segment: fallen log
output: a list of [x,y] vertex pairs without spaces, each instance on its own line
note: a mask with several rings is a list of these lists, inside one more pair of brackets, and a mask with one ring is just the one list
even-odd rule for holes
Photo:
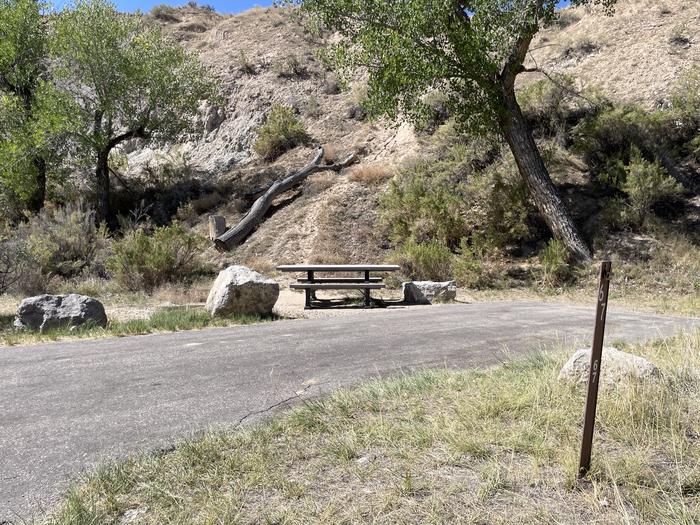
[[238,224],[214,240],[215,248],[220,251],[228,251],[243,242],[262,220],[276,196],[286,192],[303,181],[312,174],[324,171],[340,171],[355,162],[356,158],[354,153],[341,162],[329,165],[321,164],[324,154],[322,147],[316,155],[314,159],[301,170],[271,185],[264,194],[255,201],[250,209]]

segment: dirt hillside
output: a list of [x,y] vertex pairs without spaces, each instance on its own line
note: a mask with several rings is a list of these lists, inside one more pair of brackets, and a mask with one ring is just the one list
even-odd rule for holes
[[[361,165],[389,172],[407,160],[421,155],[421,140],[407,124],[399,127],[366,121],[361,109],[363,87],[360,80],[344,87],[316,56],[325,41],[307,33],[290,15],[290,11],[276,8],[256,8],[238,15],[223,15],[199,8],[187,8],[161,9],[148,15],[188,48],[198,53],[222,81],[226,101],[223,107],[209,107],[204,139],[174,147],[166,156],[182,158],[205,179],[232,188],[217,208],[203,210],[197,226],[204,233],[206,215],[213,212],[225,215],[229,224],[235,224],[250,204],[242,196],[309,162],[316,147],[326,145],[331,155],[339,158],[354,150],[360,153]],[[640,0],[621,0],[615,15],[610,18],[591,8],[565,9],[557,26],[542,32],[533,43],[529,60],[547,72],[571,74],[581,87],[596,87],[613,99],[638,102],[650,108],[665,104],[669,88],[682,73],[700,62],[700,45],[697,30],[700,25],[700,2]],[[281,262],[383,260],[387,245],[377,227],[377,197],[386,183],[353,182],[344,174],[323,173],[311,177],[300,191],[280,201],[266,222],[240,247],[227,257],[213,256],[223,264],[232,260],[261,265]],[[250,150],[256,136],[255,128],[261,124],[273,103],[293,107],[311,136],[310,145],[290,151],[272,164],[265,163]],[[131,170],[138,170],[163,154],[147,150],[130,155]],[[541,77],[537,74],[523,76],[523,84]]]

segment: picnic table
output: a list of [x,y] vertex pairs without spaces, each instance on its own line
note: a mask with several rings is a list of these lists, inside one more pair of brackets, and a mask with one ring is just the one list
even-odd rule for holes
[[[390,272],[399,270],[401,266],[395,265],[367,264],[344,264],[340,265],[318,264],[298,264],[296,265],[283,265],[277,266],[277,271],[288,272],[306,273],[306,277],[297,279],[297,283],[290,285],[290,289],[300,289],[305,291],[305,309],[328,306],[333,304],[332,300],[316,298],[317,290],[360,290],[364,292],[364,307],[372,308],[371,290],[381,289],[387,287],[381,276],[371,276],[371,272]],[[316,277],[317,273],[331,274],[338,273],[360,273],[360,277],[333,276],[327,277]]]

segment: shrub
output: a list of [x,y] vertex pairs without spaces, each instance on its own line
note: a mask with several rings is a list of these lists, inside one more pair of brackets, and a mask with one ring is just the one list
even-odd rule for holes
[[257,71],[254,63],[250,61],[244,51],[240,49],[238,56],[236,60],[238,70],[243,73],[250,76],[255,75]]
[[452,278],[453,264],[455,256],[445,245],[435,241],[424,243],[409,241],[396,250],[391,258],[392,262],[401,266],[406,277],[411,280],[423,280],[444,281]]
[[569,254],[563,242],[557,239],[551,239],[540,253],[539,258],[541,266],[541,272],[542,282],[547,285],[553,285],[560,284],[570,278],[572,274],[571,269],[568,262]]
[[186,280],[194,275],[203,272],[204,268],[198,258],[199,252],[204,248],[204,239],[188,231],[179,224],[175,223],[170,226],[157,228],[150,236],[143,228],[130,232],[114,244],[114,255],[108,260],[107,265],[117,281],[127,289],[135,291],[142,290],[151,291],[156,287],[167,282],[174,282]]
[[296,55],[288,55],[275,65],[275,70],[280,78],[285,78],[304,77],[307,73],[306,67],[302,65],[299,59]]
[[596,114],[584,118],[573,130],[575,150],[582,154],[591,171],[602,181],[619,190],[626,177],[625,166],[629,164],[633,147],[638,148],[645,156],[659,158],[667,169],[675,163],[674,159],[683,154],[696,132],[697,124],[691,119],[686,118],[681,111],[663,111],[649,112],[637,106],[627,105],[623,106],[610,106]]
[[303,125],[295,116],[291,108],[278,105],[274,105],[271,109],[268,115],[266,123],[257,129],[258,136],[253,146],[253,150],[264,159],[268,161],[273,161],[288,150],[304,143],[309,139]]
[[150,12],[150,15],[155,18],[164,22],[168,22],[175,23],[180,22],[180,18],[177,15],[177,10],[174,8],[165,4],[159,4],[161,5],[154,6]]
[[521,241],[530,236],[530,230],[528,224],[528,220],[534,208],[529,201],[529,193],[526,185],[522,178],[513,172],[514,168],[509,170],[497,169],[493,170],[491,191],[487,200],[486,224],[485,233],[489,242],[495,246],[503,246],[507,244]]
[[563,59],[572,58],[580,60],[597,51],[600,49],[598,45],[589,38],[585,36],[579,38],[572,42],[565,48],[562,54]]
[[633,148],[632,155],[629,165],[625,167],[626,179],[622,186],[623,191],[629,196],[629,206],[633,223],[638,226],[643,226],[653,206],[661,201],[680,194],[682,190],[680,184],[671,177],[656,159],[653,163],[645,160],[638,148]]
[[383,165],[373,165],[356,166],[350,169],[347,177],[351,181],[369,185],[380,184],[393,178],[395,172]]
[[54,211],[44,210],[20,227],[20,235],[26,238],[28,249],[41,274],[49,279],[54,276],[65,278],[72,278],[89,271],[98,275],[105,273],[101,264],[110,246],[106,228],[95,226],[94,211],[78,205],[67,205]]
[[499,246],[518,241],[530,235],[526,220],[532,211],[524,184],[509,161],[503,162],[485,169],[490,155],[480,140],[467,144],[458,144],[448,147],[446,151],[435,158],[421,162],[400,172],[391,183],[388,190],[380,199],[381,218],[388,230],[390,240],[395,244],[411,240],[419,243],[435,240],[456,251],[463,238],[481,237],[488,243]]
[[425,95],[421,101],[424,107],[423,115],[416,126],[418,130],[431,134],[435,132],[439,127],[447,122],[451,115],[451,110],[448,97],[444,92],[437,90],[433,90]]
[[0,294],[4,294],[15,288],[31,270],[35,263],[27,246],[26,241],[15,238],[10,239],[6,239],[0,242]]
[[683,75],[682,75],[672,90],[671,97],[671,102],[673,106],[689,117],[700,120],[700,67],[695,66]]
[[555,75],[550,79],[544,79],[536,82],[518,92],[517,97],[524,115],[536,131],[545,136],[556,138],[560,144],[565,144],[568,138],[568,121],[572,119],[579,119],[591,104],[577,94],[572,77],[564,75]]

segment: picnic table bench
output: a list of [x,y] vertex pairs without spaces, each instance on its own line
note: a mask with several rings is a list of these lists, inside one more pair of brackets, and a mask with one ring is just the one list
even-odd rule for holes
[[[360,290],[364,292],[364,307],[368,308],[372,307],[371,290],[377,290],[387,287],[380,276],[371,276],[371,272],[390,272],[400,270],[400,265],[358,264],[331,265],[326,264],[300,264],[296,265],[283,265],[277,266],[277,271],[288,272],[306,273],[306,277],[297,279],[296,283],[290,285],[291,289],[305,290],[305,310],[332,304],[332,300],[318,299],[316,295],[317,290]],[[359,272],[362,276],[356,277],[335,276],[329,277],[316,277],[316,273],[354,273]]]

